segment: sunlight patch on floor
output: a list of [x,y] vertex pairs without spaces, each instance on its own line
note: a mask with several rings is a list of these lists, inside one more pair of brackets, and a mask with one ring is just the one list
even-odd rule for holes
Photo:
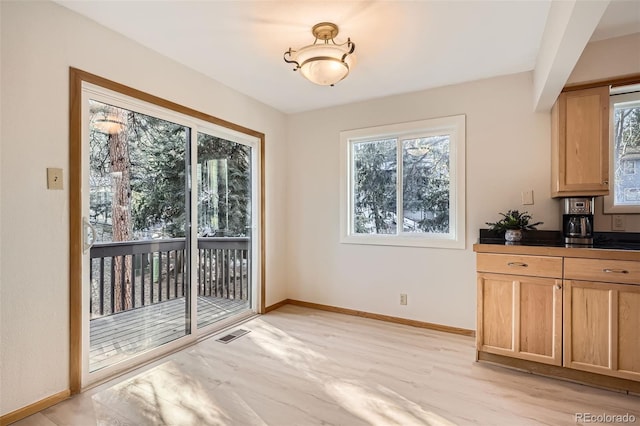
[[372,424],[399,425],[408,425],[456,426],[455,424],[432,412],[426,411],[419,405],[409,400],[387,388],[379,386],[377,390],[355,381],[341,380],[334,380],[325,383],[325,391],[338,403],[344,408],[353,414]]
[[320,383],[320,378],[313,372],[318,363],[327,362],[328,359],[323,355],[309,348],[302,342],[277,328],[263,322],[259,327],[254,327],[255,332],[248,337],[264,350],[288,365],[298,370],[306,376]]
[[430,411],[424,410],[420,405],[385,387],[379,385],[377,389],[367,387],[358,381],[349,379],[336,380],[333,376],[323,373],[318,367],[319,362],[332,362],[324,356],[309,348],[302,342],[277,328],[265,323],[256,328],[257,332],[252,334],[251,340],[263,349],[279,359],[324,389],[325,393],[346,410],[371,424],[400,425],[408,425],[455,426],[455,424],[443,417]]
[[168,361],[140,375],[118,384],[95,396],[101,402],[105,403],[105,394],[112,394],[106,397],[108,401],[115,397],[125,400],[129,406],[155,424],[187,425],[194,424],[224,424],[229,423],[233,420],[225,411],[211,396],[212,392],[205,387],[198,379],[184,374],[173,361]]

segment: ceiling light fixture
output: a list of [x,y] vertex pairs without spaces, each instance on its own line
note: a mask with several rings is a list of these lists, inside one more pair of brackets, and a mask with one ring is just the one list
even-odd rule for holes
[[333,86],[347,76],[353,64],[353,53],[356,45],[348,38],[347,43],[337,44],[334,39],[339,31],[337,25],[327,22],[323,22],[313,26],[312,33],[315,38],[314,43],[297,50],[290,49],[284,53],[284,61],[295,65],[294,71],[300,70],[301,74],[310,81],[316,84]]
[[109,115],[93,120],[93,129],[98,132],[110,135],[114,135],[119,133],[124,130],[125,124],[116,117]]

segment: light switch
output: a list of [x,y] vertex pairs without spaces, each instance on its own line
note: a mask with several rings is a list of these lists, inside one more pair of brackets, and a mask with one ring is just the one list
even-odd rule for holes
[[63,190],[63,170],[60,168],[47,168],[47,188],[55,190]]
[[521,194],[522,200],[522,204],[525,205],[534,205],[533,190],[529,190],[527,191],[523,191]]

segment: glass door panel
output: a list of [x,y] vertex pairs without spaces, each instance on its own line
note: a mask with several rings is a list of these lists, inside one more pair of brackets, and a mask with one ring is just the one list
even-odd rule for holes
[[95,242],[89,253],[89,373],[100,370],[184,336],[190,333],[189,246],[187,224],[189,209],[186,175],[190,129],[182,125],[91,99],[89,103],[89,179],[88,221],[94,232]]
[[197,327],[202,328],[234,315],[249,311],[252,303],[252,205],[253,201],[252,190],[252,147],[250,146],[199,132],[197,136],[197,163],[196,167],[197,191],[197,219],[198,253],[196,277],[197,283],[197,308],[198,314]]

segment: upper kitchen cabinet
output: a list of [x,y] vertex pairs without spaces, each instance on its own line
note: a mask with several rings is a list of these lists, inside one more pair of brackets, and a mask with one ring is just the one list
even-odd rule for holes
[[592,196],[607,195],[609,191],[609,86],[562,92],[552,109],[552,197],[583,196]]

